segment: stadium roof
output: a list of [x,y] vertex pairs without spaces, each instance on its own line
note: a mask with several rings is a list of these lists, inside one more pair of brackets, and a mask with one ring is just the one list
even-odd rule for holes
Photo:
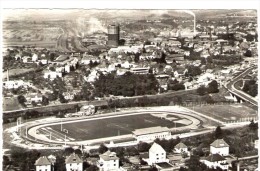
[[40,158],[36,160],[35,164],[36,166],[47,165],[51,165],[51,161],[45,156],[44,156],[40,157]]
[[216,140],[212,143],[209,145],[214,147],[216,148],[227,147],[229,147],[229,145],[222,139],[218,139]]
[[133,131],[133,135],[134,134],[137,136],[141,135],[150,134],[164,132],[169,132],[170,130],[169,128],[165,127],[158,126],[156,127],[152,127],[140,129],[135,129],[137,130]]

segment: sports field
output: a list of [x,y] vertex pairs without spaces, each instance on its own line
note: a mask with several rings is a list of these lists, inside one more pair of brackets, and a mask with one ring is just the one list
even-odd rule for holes
[[241,119],[257,117],[257,111],[245,105],[241,104],[232,104],[228,105],[209,105],[201,106],[189,107],[190,109],[195,110],[195,111],[217,119],[225,122],[230,121],[240,121]]
[[[177,122],[184,119],[174,115],[174,121],[167,120],[163,118],[157,117],[150,114],[143,114],[141,115],[134,115],[118,117],[103,119],[88,121],[82,121],[74,123],[70,123],[62,124],[62,128],[68,130],[67,136],[69,140],[75,140],[79,141],[84,140],[88,140],[101,138],[122,135],[131,134],[133,130],[138,129],[158,126],[162,126],[170,128],[184,126],[183,122]],[[58,139],[63,139],[64,132],[61,132],[61,124],[53,125],[45,128],[41,128],[41,133],[48,134],[49,131],[54,132],[56,136],[59,133],[62,136],[55,138]],[[55,139],[53,136],[52,139]]]

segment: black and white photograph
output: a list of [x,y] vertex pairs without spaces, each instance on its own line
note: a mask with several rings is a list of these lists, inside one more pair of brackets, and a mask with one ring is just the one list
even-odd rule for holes
[[[161,7],[153,6],[149,9],[149,0],[138,7],[138,1],[133,1],[135,8],[123,7],[101,4],[97,3],[95,7],[80,4],[63,7],[58,5],[52,6],[51,1],[47,1],[49,5],[33,7],[22,4],[16,8],[9,4],[1,10],[1,40],[2,94],[1,98],[2,108],[2,127],[1,162],[3,171],[258,171],[258,149],[259,145],[258,122],[258,93],[259,11],[256,6],[246,6],[246,0],[240,8],[225,7],[225,1],[219,1],[224,8],[217,9],[213,6],[192,7],[193,2],[186,7],[175,7],[173,1]],[[14,5],[17,1],[11,1]]]

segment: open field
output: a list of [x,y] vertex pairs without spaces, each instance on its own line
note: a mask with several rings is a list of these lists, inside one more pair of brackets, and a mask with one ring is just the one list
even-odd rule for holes
[[22,109],[22,107],[19,103],[16,97],[12,97],[10,98],[3,98],[3,103],[2,108],[3,106],[3,111],[14,110]]
[[189,107],[190,109],[195,110],[195,111],[206,115],[211,117],[215,118],[224,122],[231,121],[238,121],[244,118],[250,118],[257,117],[257,111],[245,105],[241,104],[232,104],[230,105],[209,105],[201,106]]
[[[9,72],[9,77],[10,77],[23,74],[33,71],[37,70],[35,68],[31,68],[25,69],[27,68],[22,68],[20,69],[10,69]],[[5,79],[7,76],[7,72],[5,72],[7,71],[3,72],[2,78]]]
[[[103,119],[88,121],[84,121],[73,123],[62,124],[62,129],[66,129],[69,131],[68,132],[67,136],[73,139],[80,140],[88,140],[101,138],[122,135],[131,134],[133,130],[138,129],[159,126],[165,126],[169,128],[171,128],[175,127],[175,123],[171,121],[157,117],[153,116],[150,114],[143,114],[141,115],[135,115],[119,117]],[[50,130],[51,129],[56,132],[64,133],[60,131],[61,127],[61,124],[56,124],[58,125],[53,125],[45,128]],[[179,127],[184,125],[180,123],[176,123],[176,127]],[[174,116],[176,120],[180,120],[183,119],[176,116]]]

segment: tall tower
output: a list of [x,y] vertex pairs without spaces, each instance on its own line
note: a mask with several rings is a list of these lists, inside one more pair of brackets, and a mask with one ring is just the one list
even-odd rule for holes
[[117,47],[119,45],[120,33],[120,29],[119,25],[109,25],[108,28],[108,40],[107,45],[113,47]]

